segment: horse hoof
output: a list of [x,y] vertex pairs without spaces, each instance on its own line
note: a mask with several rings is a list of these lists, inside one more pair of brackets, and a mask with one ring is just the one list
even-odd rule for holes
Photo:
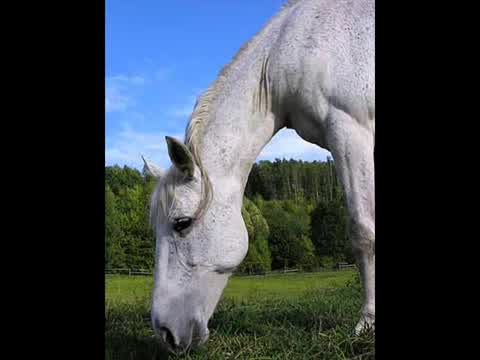
[[355,328],[355,335],[358,336],[372,329],[374,329],[375,325],[375,315],[369,314],[363,314],[360,319]]

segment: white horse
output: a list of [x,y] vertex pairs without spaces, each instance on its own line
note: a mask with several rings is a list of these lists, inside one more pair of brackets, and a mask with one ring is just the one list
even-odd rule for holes
[[364,297],[357,332],[374,323],[375,315],[375,208],[374,183],[375,105],[375,0],[294,0],[289,2],[248,42],[244,45],[229,64],[224,67],[215,81],[198,99],[186,130],[185,144],[171,137],[166,138],[169,155],[173,165],[166,173],[146,160],[145,169],[159,179],[151,203],[151,219],[156,235],[156,251],[151,315],[154,328],[161,341],[171,349],[182,350],[205,343],[209,334],[207,326],[230,275],[247,254],[248,235],[241,213],[243,194],[251,167],[261,150],[282,127],[292,128],[305,140],[329,150],[332,154],[345,195],[349,214],[349,231],[364,287]]

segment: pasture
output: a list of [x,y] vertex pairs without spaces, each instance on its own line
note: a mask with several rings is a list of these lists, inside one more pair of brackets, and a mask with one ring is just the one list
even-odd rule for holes
[[357,272],[351,270],[296,274],[286,274],[250,277],[232,277],[209,324],[210,338],[206,345],[197,351],[178,356],[161,353],[155,341],[149,314],[150,300],[153,278],[141,276],[110,276],[106,278],[106,304],[105,355],[107,360],[156,359],[254,359],[258,360],[277,359],[375,359],[374,336],[372,331],[354,337],[353,332],[361,304],[361,288]]

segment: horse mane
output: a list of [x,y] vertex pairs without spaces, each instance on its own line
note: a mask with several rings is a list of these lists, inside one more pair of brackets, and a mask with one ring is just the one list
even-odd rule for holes
[[[214,104],[220,89],[225,84],[228,75],[241,55],[257,40],[260,35],[267,27],[287,10],[303,0],[288,0],[281,8],[257,33],[241,46],[230,62],[225,65],[220,71],[217,77],[209,87],[198,98],[188,122],[185,132],[185,144],[190,151],[195,162],[200,171],[201,177],[201,198],[200,203],[193,217],[199,219],[208,208],[213,198],[213,188],[208,173],[203,165],[199,152],[202,138],[202,132],[211,113],[211,107]],[[155,225],[155,219],[158,219],[160,207],[166,218],[174,205],[175,197],[175,181],[178,176],[176,169],[172,168],[168,175],[163,179],[160,182],[152,196],[151,207],[151,223]]]

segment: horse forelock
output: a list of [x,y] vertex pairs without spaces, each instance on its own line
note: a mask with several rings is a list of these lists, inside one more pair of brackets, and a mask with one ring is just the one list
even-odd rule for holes
[[172,219],[170,217],[172,213],[172,209],[175,205],[175,191],[176,179],[178,176],[178,171],[172,167],[170,171],[168,171],[166,175],[159,180],[152,194],[150,204],[150,225],[155,229],[156,225],[164,223]]
[[[150,202],[150,224],[155,231],[157,225],[163,224],[167,222],[172,222],[173,220],[172,214],[176,204],[176,184],[185,180],[184,176],[179,170],[172,166],[165,176],[162,177],[158,182],[152,194]],[[213,195],[212,187],[207,174],[198,156],[193,155],[200,171],[201,177],[201,187],[200,202],[197,209],[192,217],[197,220],[201,218],[211,202]],[[192,154],[196,154],[195,150]]]

